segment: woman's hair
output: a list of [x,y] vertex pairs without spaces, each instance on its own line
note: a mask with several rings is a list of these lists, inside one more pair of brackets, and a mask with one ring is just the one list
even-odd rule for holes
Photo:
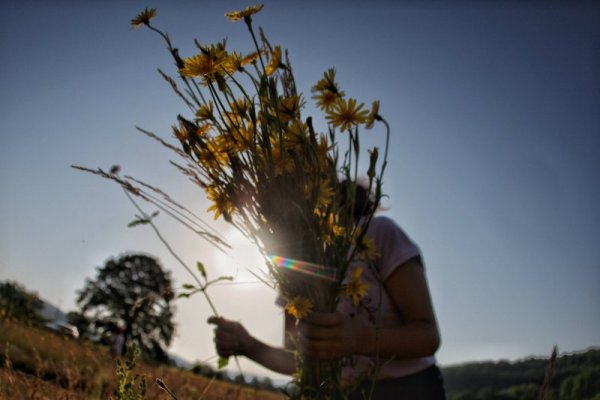
[[348,198],[352,190],[354,191],[354,207],[352,211],[354,218],[358,219],[363,216],[371,214],[374,210],[375,205],[371,194],[366,186],[360,183],[349,181],[340,182],[342,202],[344,206],[350,207]]

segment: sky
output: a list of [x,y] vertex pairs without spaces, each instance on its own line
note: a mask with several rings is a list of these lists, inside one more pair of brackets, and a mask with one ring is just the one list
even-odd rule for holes
[[[555,344],[563,354],[600,345],[600,210],[600,157],[600,6],[582,2],[399,2],[373,1],[269,1],[253,21],[263,27],[271,42],[288,48],[299,88],[309,102],[303,116],[313,116],[317,130],[325,130],[324,115],[310,103],[310,89],[328,68],[335,67],[339,84],[348,95],[366,103],[381,100],[380,112],[392,126],[390,158],[384,185],[385,199],[381,213],[394,219],[421,248],[443,342],[436,356],[441,366],[476,360],[513,360],[531,356],[548,356]],[[263,269],[260,256],[238,232],[205,212],[209,205],[202,192],[168,164],[174,155],[135,130],[137,125],[171,141],[170,127],[178,114],[189,112],[157,73],[157,67],[175,76],[174,66],[160,38],[148,29],[130,29],[129,20],[146,7],[159,8],[154,24],[167,32],[184,57],[195,54],[193,37],[206,44],[228,37],[228,48],[248,53],[253,48],[245,25],[228,21],[223,14],[251,3],[222,1],[0,1],[0,280],[16,280],[65,311],[74,310],[76,293],[107,259],[130,251],[154,254],[171,274],[177,287],[191,280],[148,227],[126,228],[136,212],[117,185],[69,167],[73,164],[106,169],[117,163],[123,172],[160,187],[223,233],[235,248],[226,256],[163,215],[156,220],[165,237],[189,265],[202,260],[211,276],[236,275],[234,284],[215,287],[211,293],[219,314],[242,322],[257,338],[276,345],[282,342],[283,312],[274,305],[276,293],[250,274]],[[177,332],[169,351],[189,360],[215,362],[211,327],[204,322],[212,313],[201,296],[176,301]],[[385,131],[376,129],[365,134],[365,146],[381,145]],[[243,371],[279,377],[244,359]]]

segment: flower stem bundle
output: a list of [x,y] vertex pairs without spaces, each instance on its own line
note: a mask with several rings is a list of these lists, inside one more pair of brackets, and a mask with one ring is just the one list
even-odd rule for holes
[[[333,69],[329,69],[311,90],[311,98],[325,114],[329,132],[323,134],[315,131],[311,118],[301,115],[307,101],[298,90],[287,52],[279,46],[272,46],[260,30],[257,36],[252,19],[264,6],[260,5],[225,14],[232,21],[244,21],[251,36],[251,50],[244,53],[228,50],[226,40],[212,44],[203,44],[195,40],[198,53],[182,58],[167,34],[154,26],[151,21],[157,14],[156,9],[146,9],[131,21],[133,27],[146,26],[164,39],[177,67],[177,80],[159,71],[190,111],[185,115],[178,115],[172,131],[180,146],[173,146],[142,130],[176,152],[185,162],[173,164],[203,190],[210,203],[209,212],[233,225],[258,247],[263,255],[271,277],[288,313],[300,319],[312,311],[333,312],[341,296],[349,296],[355,303],[366,291],[359,272],[346,278],[348,266],[369,247],[365,235],[368,224],[382,196],[382,180],[387,160],[389,128],[379,114],[379,102],[374,102],[370,110],[340,89]],[[343,398],[340,361],[322,361],[307,359],[298,353],[297,376],[301,398]],[[368,149],[368,170],[359,171],[359,162],[364,155],[360,146],[361,129],[371,129],[377,120],[385,123],[386,133],[383,159],[379,161],[379,148]],[[367,193],[372,194],[373,202],[356,202],[356,183],[360,176],[366,178]]]

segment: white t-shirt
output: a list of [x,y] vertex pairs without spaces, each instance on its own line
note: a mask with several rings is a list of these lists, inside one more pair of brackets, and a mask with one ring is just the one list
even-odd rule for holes
[[[382,216],[374,216],[371,221],[366,236],[374,242],[377,255],[374,259],[366,261],[356,261],[351,264],[344,280],[345,284],[355,268],[359,267],[363,269],[361,280],[368,285],[367,293],[355,307],[350,298],[342,296],[338,304],[337,311],[356,320],[358,324],[374,326],[378,319],[380,328],[398,327],[404,324],[400,313],[396,308],[382,284],[396,269],[411,258],[420,257],[420,250],[392,219]],[[432,356],[413,359],[391,360],[379,359],[379,371],[377,375],[378,379],[401,377],[415,373],[435,364],[435,358]],[[350,365],[344,366],[343,373],[344,378],[351,381],[365,377],[372,373],[375,368],[375,358],[364,356],[352,356]],[[380,311],[377,310],[381,300]]]

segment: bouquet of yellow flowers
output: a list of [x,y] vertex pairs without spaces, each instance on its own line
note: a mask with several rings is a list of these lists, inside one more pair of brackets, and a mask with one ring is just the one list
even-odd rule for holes
[[[297,89],[288,54],[279,46],[272,46],[260,29],[258,39],[251,18],[264,7],[259,5],[225,14],[232,21],[244,21],[250,33],[254,49],[247,53],[227,50],[226,41],[212,44],[202,44],[196,40],[198,54],[183,58],[172,44],[168,35],[151,24],[157,13],[155,9],[146,9],[131,21],[134,27],[145,26],[163,37],[177,66],[178,81],[160,71],[190,111],[189,117],[179,115],[172,131],[180,146],[171,145],[149,132],[141,130],[179,154],[185,162],[173,164],[203,190],[211,204],[208,210],[233,225],[255,244],[264,256],[272,281],[285,305],[286,312],[300,319],[314,311],[333,312],[340,296],[350,296],[355,303],[366,292],[359,273],[345,280],[350,261],[359,257],[370,247],[365,235],[370,218],[382,196],[382,179],[386,165],[390,128],[379,114],[379,102],[374,102],[370,110],[340,89],[333,69],[329,69],[311,90],[316,105],[325,112],[329,129],[325,135],[315,132],[311,118],[301,116],[306,101]],[[342,398],[341,361],[320,361],[307,359],[298,352],[296,377],[301,398]],[[377,147],[368,150],[368,167],[366,171],[358,171],[361,156],[360,129],[371,129],[377,120],[386,126],[385,147],[381,161]],[[369,193],[373,193],[375,207],[365,210],[356,210],[363,205],[355,201],[356,180],[363,175]],[[140,182],[110,175],[131,193],[148,198],[135,184]],[[215,234],[206,234],[206,238],[219,246],[223,243]],[[353,216],[358,214],[367,214],[360,226]]]

